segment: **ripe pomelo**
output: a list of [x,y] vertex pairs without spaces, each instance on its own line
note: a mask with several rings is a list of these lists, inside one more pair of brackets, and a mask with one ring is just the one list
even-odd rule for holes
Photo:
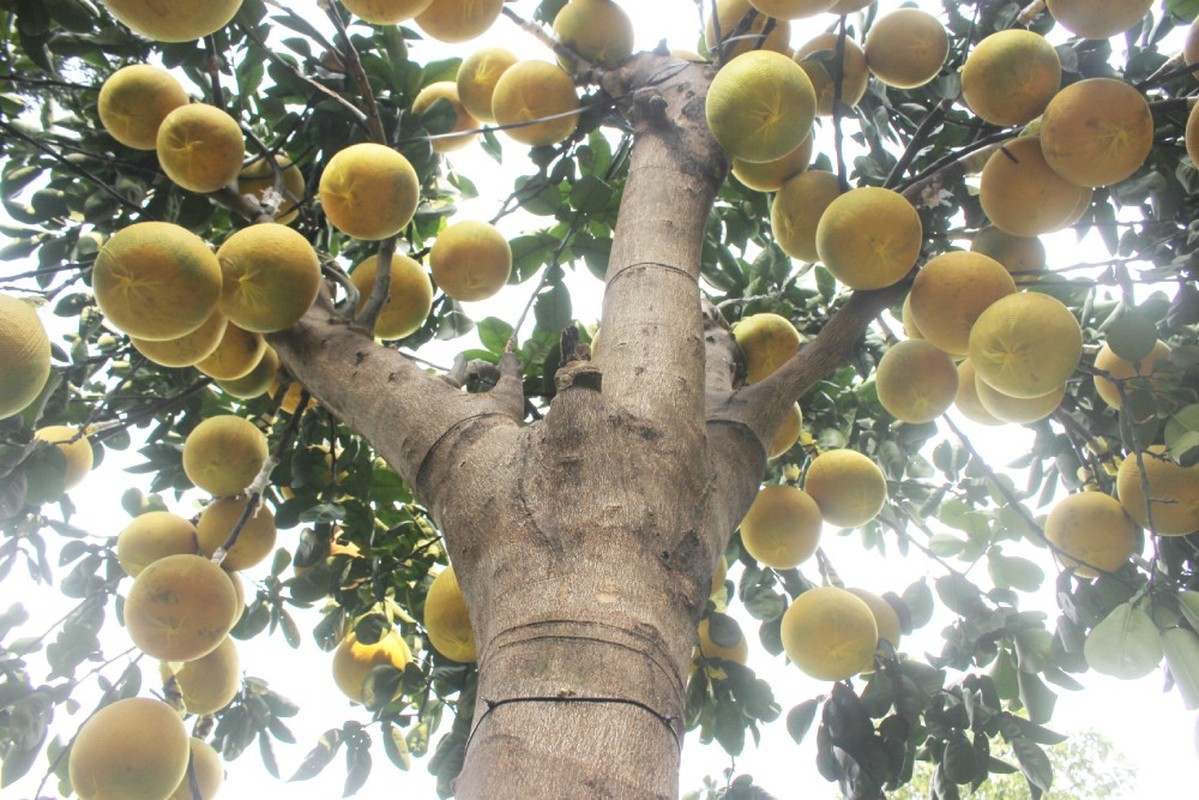
[[200,794],[199,799],[193,796],[189,779],[186,774],[176,791],[166,800],[213,800],[224,782],[224,766],[220,756],[212,746],[200,739],[191,736],[190,742],[191,758],[189,766],[196,776],[196,781]]
[[1195,111],[1199,104],[1192,106],[1187,119],[1184,137],[1186,150],[1193,163],[1199,165],[1199,111]]
[[343,0],[346,9],[363,20],[378,25],[393,25],[413,18],[427,9],[434,0]]
[[1065,395],[1066,387],[1065,383],[1045,394],[1029,398],[1018,398],[1002,393],[976,377],[975,392],[982,407],[994,418],[1006,423],[1027,424],[1046,418],[1057,409]]
[[[377,320],[374,333],[377,338],[388,340],[404,338],[420,328],[431,311],[433,292],[431,281],[423,266],[412,258],[401,254],[394,254],[391,261],[389,294]],[[372,290],[378,269],[378,255],[372,255],[359,264],[351,274],[351,280],[360,293],[357,309],[360,313]]]
[[207,558],[199,555],[180,554],[166,556],[146,565],[134,580],[126,599],[124,610],[125,625],[130,637],[138,648],[151,657],[169,661],[188,661],[208,654],[220,644],[234,624],[237,601],[236,592],[226,572]]
[[[236,542],[228,550],[222,564],[226,570],[237,571],[253,567],[265,559],[273,551],[277,536],[274,515],[265,504],[260,503],[240,531]],[[210,558],[227,540],[249,504],[251,498],[233,497],[221,497],[210,503],[201,514],[197,526],[197,539],[200,552]]]
[[86,436],[77,436],[79,432],[76,427],[65,425],[53,425],[40,428],[34,432],[34,438],[51,443],[62,453],[66,462],[64,481],[64,489],[68,490],[79,484],[91,471],[94,460],[93,450]]
[[519,60],[517,56],[507,49],[499,47],[488,47],[476,51],[466,57],[460,66],[456,78],[459,100],[470,115],[483,122],[495,122],[492,108],[492,99],[496,84],[502,74]]
[[284,329],[298,321],[313,303],[321,287],[321,267],[316,251],[303,235],[281,223],[254,224],[235,232],[221,245],[216,254],[222,273],[222,289],[219,307],[232,323],[250,332],[269,333]]
[[182,454],[182,465],[189,479],[198,487],[216,496],[235,495],[245,490],[261,470],[268,456],[267,438],[250,420],[231,414],[221,414],[204,419],[186,437]]
[[970,359],[966,358],[959,362],[957,366],[958,376],[958,390],[954,400],[954,404],[958,411],[968,419],[979,424],[990,426],[996,426],[1004,424],[1003,420],[999,419],[986,409],[981,400],[978,392],[975,372]]
[[1046,538],[1055,548],[1055,554],[1064,567],[1074,567],[1076,575],[1083,577],[1097,577],[1100,571],[1113,572],[1129,560],[1135,551],[1137,528],[1116,499],[1104,493],[1083,491],[1069,495],[1054,506],[1045,522],[1044,531]]
[[279,153],[276,157],[276,164],[281,174],[281,185],[276,190],[276,174],[269,161],[264,158],[254,160],[239,173],[237,184],[237,193],[244,195],[252,195],[262,204],[268,191],[278,191],[281,196],[275,210],[275,221],[282,224],[290,224],[298,217],[300,204],[305,200],[306,181],[300,168],[287,157]]
[[831,524],[845,528],[862,525],[877,517],[887,498],[887,481],[878,465],[865,455],[846,447],[823,452],[814,458],[809,465],[803,488],[817,503],[825,520]]
[[216,381],[217,385],[227,394],[239,399],[248,400],[266,394],[277,379],[280,361],[277,353],[272,346],[267,345],[266,350],[256,366],[247,374],[239,378]]
[[782,643],[789,659],[806,674],[819,680],[837,681],[846,679],[871,667],[879,638],[878,627],[870,608],[865,601],[846,590],[835,586],[818,586],[801,593],[784,613],[781,624]]
[[791,20],[813,16],[829,10],[833,4],[834,0],[749,0],[750,4],[761,13],[778,19]]
[[459,301],[479,301],[493,296],[506,284],[512,267],[512,251],[506,238],[492,225],[483,221],[465,220],[450,225],[437,236],[428,256],[433,279],[439,288],[452,298]]
[[334,653],[332,664],[333,677],[337,686],[351,701],[363,703],[364,683],[371,670],[378,666],[389,665],[401,670],[412,660],[411,649],[397,631],[391,630],[384,634],[374,644],[361,644],[352,632],[344,638]]
[[68,763],[71,787],[80,800],[108,800],[118,798],[167,798],[185,776],[189,758],[189,738],[181,718],[170,706],[155,698],[133,697],[116,701],[96,711],[81,726],[72,743]]
[[163,42],[188,42],[214,33],[227,25],[233,18],[242,4],[242,0],[173,0],[167,5],[158,0],[102,0],[104,4],[112,15],[134,32],[151,39]]
[[132,577],[137,577],[146,566],[166,556],[184,554],[198,554],[196,527],[188,520],[178,515],[165,511],[150,511],[135,517],[117,536],[117,559],[124,571]]
[[1037,236],[1019,236],[1007,233],[992,225],[981,228],[971,240],[970,250],[989,256],[1004,266],[1012,276],[1017,286],[1036,282],[1038,273],[1047,269],[1047,253],[1044,245]]
[[117,141],[131,148],[142,150],[155,150],[159,126],[168,114],[189,102],[188,94],[171,74],[160,68],[144,64],[136,64],[121,68],[108,77],[101,86],[97,102],[97,109],[102,126]]
[[423,623],[430,643],[442,655],[453,661],[464,663],[474,662],[477,658],[476,643],[465,598],[451,565],[438,573],[429,587],[424,606]]
[[979,199],[983,210],[994,226],[1010,234],[1021,236],[1033,236],[1054,231],[1072,223],[1090,201],[1092,190],[1067,181],[1052,170],[1044,156],[1038,136],[1024,136],[1007,142],[989,157],[981,173]]
[[213,651],[202,657],[177,665],[163,663],[161,671],[164,679],[173,675],[183,700],[187,713],[201,715],[214,713],[226,707],[235,697],[241,686],[241,671],[238,650],[232,638],[226,636]]
[[160,166],[172,181],[186,190],[198,193],[209,193],[236,184],[245,156],[245,144],[243,135],[237,121],[225,111],[202,102],[179,107],[166,116],[157,130],[156,149]]
[[815,242],[819,258],[836,279],[855,290],[869,290],[887,287],[903,279],[915,265],[923,240],[923,230],[918,211],[900,194],[890,189],[868,186],[853,189],[837,197],[828,205],[817,224]]
[[1157,534],[1165,536],[1183,536],[1199,530],[1199,464],[1184,468],[1168,458],[1163,447],[1159,445],[1152,445],[1142,453],[1143,473],[1135,455],[1131,453],[1121,462],[1117,475],[1117,494],[1120,503],[1137,524],[1146,530],[1150,528],[1148,503],[1143,486],[1147,483],[1152,504],[1153,528]]
[[177,368],[192,366],[208,357],[216,350],[225,334],[228,319],[218,308],[196,329],[180,337],[166,340],[146,340],[131,336],[130,341],[137,350],[149,360],[163,366]]
[[804,562],[814,554],[818,546],[823,521],[820,510],[815,501],[805,491],[790,485],[768,485],[761,488],[740,524],[741,541],[746,551],[762,564],[775,569],[790,569]]
[[829,205],[842,194],[841,183],[835,174],[822,170],[808,170],[800,173],[786,180],[779,189],[771,204],[771,226],[777,243],[788,256],[808,262],[816,261],[819,257],[816,247],[816,230],[821,217]]
[[768,162],[781,158],[794,150],[809,135],[816,108],[816,96],[808,76],[795,62],[781,54],[766,50],[756,50],[736,56],[719,70],[709,86],[705,108],[707,122],[714,137],[731,156],[748,162]]
[[953,402],[957,392],[958,376],[956,367],[951,357],[925,339],[908,339],[892,345],[880,359],[876,372],[876,387],[879,401],[890,414],[900,421],[916,424],[932,421],[942,414]]
[[781,456],[791,449],[799,440],[802,434],[803,417],[800,405],[796,402],[792,407],[787,416],[776,432],[767,450],[767,460],[772,460]]
[[976,115],[993,124],[1002,126],[1023,125],[1041,113],[1061,85],[1061,64],[1055,48],[1042,36],[1026,29],[1006,29],[988,35],[972,49],[961,70],[962,99]]
[[1001,298],[986,309],[978,318],[970,332],[969,355],[979,379],[1006,395],[1019,398],[1035,398],[1057,390],[1073,373],[1081,358],[1082,338],[1080,326],[1070,309],[1053,297],[1041,293],[1021,292]]
[[207,243],[187,229],[172,223],[152,221],[132,224],[118,231],[108,239],[97,254],[92,272],[92,284],[98,306],[112,325],[131,336],[148,340],[178,339],[200,327],[216,308],[221,289],[220,265]]
[[873,614],[879,634],[878,639],[888,641],[893,649],[897,651],[902,633],[902,626],[897,612],[892,604],[883,597],[867,590],[859,588],[847,588],[849,592],[865,602]]
[[996,260],[977,252],[951,251],[932,257],[917,274],[909,295],[912,318],[922,337],[950,355],[961,356],[967,354],[970,330],[978,316],[995,301],[1016,291],[1016,286],[1009,272]]
[[412,104],[412,113],[421,117],[440,100],[445,100],[450,106],[454,114],[454,124],[450,130],[441,133],[460,133],[457,136],[431,139],[430,144],[434,152],[443,153],[454,151],[471,144],[477,137],[478,133],[464,133],[480,128],[480,122],[469,113],[460,101],[456,81],[446,81],[433,82],[421,89]]
[[939,74],[949,50],[948,32],[936,17],[918,8],[904,7],[885,14],[876,19],[866,35],[863,49],[869,70],[883,83],[899,89],[916,88],[929,82]]
[[196,363],[195,367],[205,374],[217,380],[231,380],[241,378],[249,374],[257,365],[264,356],[267,346],[262,334],[245,330],[230,322],[226,326],[218,346],[207,356]]
[[[634,31],[632,21],[622,7],[611,0],[570,0],[558,12],[554,18],[552,28],[556,39],[594,66],[611,68],[632,54],[634,42]],[[569,68],[560,57],[559,62],[565,68]]]
[[337,152],[329,161],[320,178],[318,191],[324,215],[334,227],[353,238],[372,241],[388,238],[400,232],[413,217],[419,200],[420,188],[418,176],[408,159],[394,149],[380,144],[365,142],[351,145]]
[[51,346],[43,324],[32,306],[11,295],[0,294],[0,419],[17,414],[34,401],[44,388],[51,371]]
[[801,338],[794,326],[787,318],[777,314],[767,312],[744,317],[733,325],[733,335],[744,354],[746,365],[746,383],[750,385],[766,378],[798,352]]
[[1070,32],[1080,37],[1090,39],[1105,39],[1126,32],[1143,19],[1153,5],[1153,0],[1048,0],[1047,7],[1052,17]]
[[758,14],[746,30],[740,34],[736,43],[729,42],[744,17],[751,9],[750,0],[717,0],[715,22],[711,16],[711,2],[703,4],[706,21],[704,38],[708,50],[714,55],[716,48],[716,23],[718,23],[720,38],[726,45],[724,50],[726,59],[731,59],[744,53],[759,49],[790,55],[790,23],[786,20],[776,20],[772,29],[763,39],[761,35],[770,19],[767,15]]
[[507,68],[497,80],[492,96],[492,115],[496,123],[503,127],[505,134],[516,142],[533,147],[555,144],[568,138],[577,128],[580,102],[571,76],[554,63],[531,59],[520,61]]
[[869,73],[864,52],[859,44],[851,37],[844,37],[841,59],[837,58],[839,35],[833,32],[826,32],[811,39],[795,51],[794,59],[811,80],[816,96],[816,113],[820,116],[832,116],[835,101],[846,107],[856,106],[865,94],[869,81]]
[[763,192],[777,192],[788,179],[805,171],[809,164],[812,152],[812,139],[809,133],[796,148],[780,158],[765,162],[749,162],[734,157],[731,170],[734,177],[750,189]]
[[[1106,371],[1115,379],[1129,379],[1134,377],[1149,376],[1155,372],[1157,363],[1169,360],[1171,353],[1170,347],[1158,339],[1151,351],[1135,365],[1131,362],[1117,355],[1106,342],[1096,355],[1094,365],[1096,369]],[[1095,375],[1093,379],[1096,391],[1111,408],[1119,409],[1123,404],[1116,383],[1103,376]],[[1148,385],[1153,386],[1155,382],[1151,380]]]
[[699,640],[698,649],[704,659],[721,659],[741,664],[745,664],[748,660],[748,642],[742,632],[738,628],[739,638],[734,645],[728,646],[718,644],[712,640],[710,633],[710,619],[706,617],[698,624],[698,636]]
[[488,30],[501,14],[504,0],[433,0],[435,1],[415,17],[415,21],[422,31],[434,39],[449,43],[464,42],[478,37]]
[[1057,93],[1045,108],[1039,130],[1040,141],[1046,162],[1061,177],[1079,186],[1092,187],[1106,186],[1127,179],[1144,163],[1154,144],[1154,122],[1147,100],[1135,87],[1121,80],[1110,78],[1089,78],[1069,85]]

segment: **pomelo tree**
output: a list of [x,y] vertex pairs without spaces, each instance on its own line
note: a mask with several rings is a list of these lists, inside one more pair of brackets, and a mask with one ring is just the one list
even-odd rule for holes
[[[1132,679],[1163,668],[1182,705],[1199,706],[1199,428],[1195,211],[1199,125],[1190,113],[1199,35],[1185,35],[1195,3],[959,2],[925,15],[851,0],[714,0],[676,25],[705,52],[633,51],[628,5],[604,0],[237,3],[60,0],[3,5],[4,262],[0,286],[0,577],[10,586],[22,570],[72,604],[54,625],[34,630],[22,601],[0,616],[0,781],[6,786],[38,766],[60,789],[95,796],[114,756],[71,758],[75,732],[94,708],[157,694],[227,760],[256,745],[269,772],[296,705],[270,689],[271,665],[239,665],[226,642],[274,635],[284,648],[310,635],[336,659],[337,685],[373,717],[329,730],[293,777],[310,778],[345,753],[347,794],[362,785],[378,747],[400,768],[425,755],[443,796],[677,797],[680,748],[689,731],[735,755],[765,731],[815,738],[819,770],[848,797],[870,798],[908,782],[917,761],[933,764],[932,793],[947,799],[1001,771],[1020,770],[1033,797],[1050,788],[1053,699],[1088,669]],[[886,596],[843,591],[837,566],[812,538],[844,527],[863,549],[929,560],[929,576]],[[130,520],[96,519],[72,502],[67,484],[99,480],[79,441],[102,472],[106,454],[137,450],[136,478],[112,473]],[[743,661],[750,646],[829,681],[827,692],[787,710]],[[479,148],[521,173],[480,220],[456,212],[482,189],[454,167],[457,148]],[[1010,473],[972,426],[1031,425],[1035,444]],[[949,616],[939,654],[905,653],[900,640],[940,609]],[[476,303],[504,286],[526,302],[479,314]],[[507,26],[512,53],[469,43],[494,26]],[[603,298],[600,319],[578,319],[583,284]],[[761,486],[774,486],[753,515],[753,537],[737,533]],[[1057,618],[1027,608],[1038,591],[1056,596]],[[433,58],[428,39],[463,44],[453,58]],[[234,588],[193,563],[221,561]],[[227,625],[205,597],[238,606]],[[203,793],[194,765],[179,790]],[[1002,738],[1015,763],[990,758]],[[1083,492],[1109,501],[1058,503]]]

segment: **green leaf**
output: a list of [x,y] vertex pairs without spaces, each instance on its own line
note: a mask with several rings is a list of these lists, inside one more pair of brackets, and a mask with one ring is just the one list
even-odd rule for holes
[[724,698],[718,697],[715,709],[715,721],[714,734],[717,741],[730,756],[737,756],[743,751],[745,742],[745,724],[740,705],[731,698]]
[[477,330],[480,341],[486,349],[497,354],[503,353],[513,333],[513,327],[508,323],[495,317],[487,317],[478,324]]
[[319,774],[333,759],[341,747],[343,740],[342,730],[334,728],[326,731],[320,738],[317,745],[307,754],[299,767],[289,780],[289,782],[308,780]]
[[1051,720],[1057,696],[1037,675],[1020,669],[1017,674],[1020,701],[1028,712],[1029,718],[1033,723],[1040,724],[1046,723]]
[[580,213],[591,214],[601,212],[612,199],[615,192],[611,186],[600,178],[593,175],[587,175],[577,181],[571,189],[569,197],[571,203]]
[[372,766],[372,760],[369,747],[348,747],[346,751],[346,758],[347,774],[343,789],[343,798],[352,796],[364,785],[370,774]]
[[1153,321],[1136,312],[1130,312],[1123,315],[1107,328],[1107,343],[1115,354],[1130,362],[1138,362],[1151,352],[1158,339],[1156,326]]
[[1199,635],[1188,629],[1175,627],[1167,630],[1162,634],[1162,638],[1167,665],[1183,700],[1184,707],[1191,711],[1199,706]]
[[911,625],[913,629],[923,627],[931,620],[934,609],[934,601],[932,592],[927,583],[926,579],[922,578],[905,589],[901,598],[908,608],[911,616]]
[[1012,748],[1023,773],[1030,783],[1043,791],[1049,791],[1052,781],[1053,773],[1051,764],[1043,749],[1033,741],[1022,736],[1016,738],[1011,741]]
[[538,327],[544,330],[557,332],[569,325],[572,320],[572,305],[570,293],[564,284],[557,283],[538,295],[534,305],[534,313]]
[[712,642],[721,647],[729,648],[737,646],[743,637],[743,633],[738,623],[730,616],[718,612],[710,615],[708,626],[708,635]]
[[1098,672],[1123,679],[1134,679],[1146,676],[1157,667],[1163,656],[1162,638],[1151,618],[1143,611],[1127,602],[1118,606],[1092,630],[1084,645],[1084,655],[1088,664]]
[[985,615],[988,611],[981,598],[981,590],[961,574],[957,573],[951,573],[936,579],[936,590],[942,601],[951,611],[967,618],[972,618]]
[[1189,590],[1179,592],[1178,597],[1179,605],[1181,612],[1191,626],[1195,628],[1199,629],[1199,591]]
[[1005,556],[996,548],[988,553],[988,571],[996,586],[1000,588],[1012,588],[1027,592],[1033,592],[1040,588],[1045,577],[1043,569],[1033,561],[1020,557]]
[[383,737],[384,749],[390,761],[398,768],[404,771],[409,771],[411,764],[411,757],[405,733],[402,729],[388,721],[384,723],[384,733]]

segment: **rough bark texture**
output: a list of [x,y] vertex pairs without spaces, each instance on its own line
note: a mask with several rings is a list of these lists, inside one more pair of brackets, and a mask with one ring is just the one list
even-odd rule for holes
[[704,226],[727,161],[707,131],[702,106],[710,72],[663,56],[636,57],[604,83],[636,130],[635,147],[614,242],[603,311],[603,344],[588,376],[559,391],[544,419],[524,426],[516,359],[507,358],[500,386],[486,395],[468,395],[335,320],[328,304],[314,308],[296,328],[272,338],[285,364],[328,408],[366,437],[415,489],[439,524],[470,606],[479,650],[478,700],[457,796],[493,800],[536,797],[676,798],[685,687],[699,617],[715,564],[757,489],[766,463],[764,443],[800,393],[841,362],[886,298],[857,300],[777,378],[749,390],[735,390],[732,339],[701,306],[698,282]]

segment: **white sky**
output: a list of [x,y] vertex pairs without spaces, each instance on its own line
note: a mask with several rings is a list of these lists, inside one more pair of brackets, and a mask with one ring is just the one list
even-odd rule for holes
[[[1195,714],[1184,711],[1178,694],[1161,692],[1162,674],[1157,672],[1138,682],[1120,682],[1092,673],[1079,677],[1090,689],[1074,695],[1061,690],[1052,727],[1063,732],[1093,726],[1114,741],[1138,769],[1138,781],[1127,789],[1127,798],[1173,797],[1199,777],[1193,742]],[[328,678],[329,655],[318,651],[306,632],[301,652],[292,652],[278,635],[238,643],[245,672],[269,680],[273,688],[302,705],[301,715],[287,721],[299,741],[295,746],[275,744],[281,772],[287,778],[325,729],[340,726],[345,719],[370,720],[363,710],[349,706]],[[762,749],[749,745],[735,766],[779,798],[835,798],[839,793],[814,768],[815,727],[802,746],[796,747],[785,732],[784,717],[794,704],[827,692],[829,684],[811,680],[779,658],[772,658],[756,644],[756,623],[749,619],[743,624],[751,642],[750,665],[772,685],[784,716],[764,730]],[[847,585],[898,593],[929,570],[918,558],[886,558],[860,547],[856,533],[827,529],[822,543]],[[242,758],[227,765],[228,778],[221,797],[250,797],[282,792],[291,800],[320,800],[340,796],[345,770],[341,755],[315,780],[284,785],[266,776],[253,745]],[[699,33],[694,0],[621,1],[636,23],[638,49],[649,49],[665,38],[671,47],[694,49]],[[142,480],[115,470],[122,454],[110,453],[112,465],[93,475],[73,495],[81,512],[75,520],[100,535],[115,535],[128,519],[118,502],[121,490]],[[528,173],[523,148],[505,145],[505,170],[473,148],[453,154],[450,161],[477,184],[484,197],[464,206],[459,218],[492,216],[499,194],[508,192],[512,174]],[[424,760],[415,762],[409,774],[398,774],[383,755],[375,728],[375,767],[359,798],[394,796],[435,797],[434,782],[427,774]],[[411,45],[416,60],[466,54],[485,44],[503,44],[524,57],[552,57],[535,41],[503,17],[484,40],[453,47],[430,42]],[[715,777],[732,762],[717,745],[702,748],[692,736],[685,745],[681,792],[699,788],[705,774]],[[1019,426],[1006,426],[1001,433],[978,432],[988,440],[981,446],[997,465],[1009,462],[1029,449],[1032,436]],[[492,302],[467,306],[476,320],[493,313],[512,322],[535,285],[533,281],[505,289]],[[571,282],[576,319],[595,322],[602,286],[581,266]],[[913,654],[940,651],[939,627],[935,622],[904,641],[901,650]],[[793,25],[792,44],[797,45],[835,22],[830,14]],[[1070,236],[1051,246],[1050,265],[1082,261],[1077,245]],[[28,778],[5,791],[4,797],[30,797],[41,772],[40,761]],[[1024,596],[1021,602],[1034,609],[1036,600],[1052,619],[1058,613],[1051,597]],[[55,619],[61,611],[57,591],[42,589],[56,598],[39,611],[39,618]],[[454,352],[474,345],[457,339],[435,360],[447,364]],[[307,8],[314,20],[320,17],[315,0],[301,0],[292,7]],[[279,546],[290,547],[299,529],[281,532]],[[514,5],[519,12],[531,18],[532,0]],[[1043,551],[1038,559],[1050,574],[1045,587],[1052,586],[1052,570]],[[78,720],[70,719],[59,730],[68,738]],[[940,10],[940,2],[922,1],[933,14]],[[265,564],[251,574],[265,574]],[[884,8],[900,5],[882,0]],[[124,648],[118,641],[110,652]],[[41,631],[32,623],[25,630]]]

